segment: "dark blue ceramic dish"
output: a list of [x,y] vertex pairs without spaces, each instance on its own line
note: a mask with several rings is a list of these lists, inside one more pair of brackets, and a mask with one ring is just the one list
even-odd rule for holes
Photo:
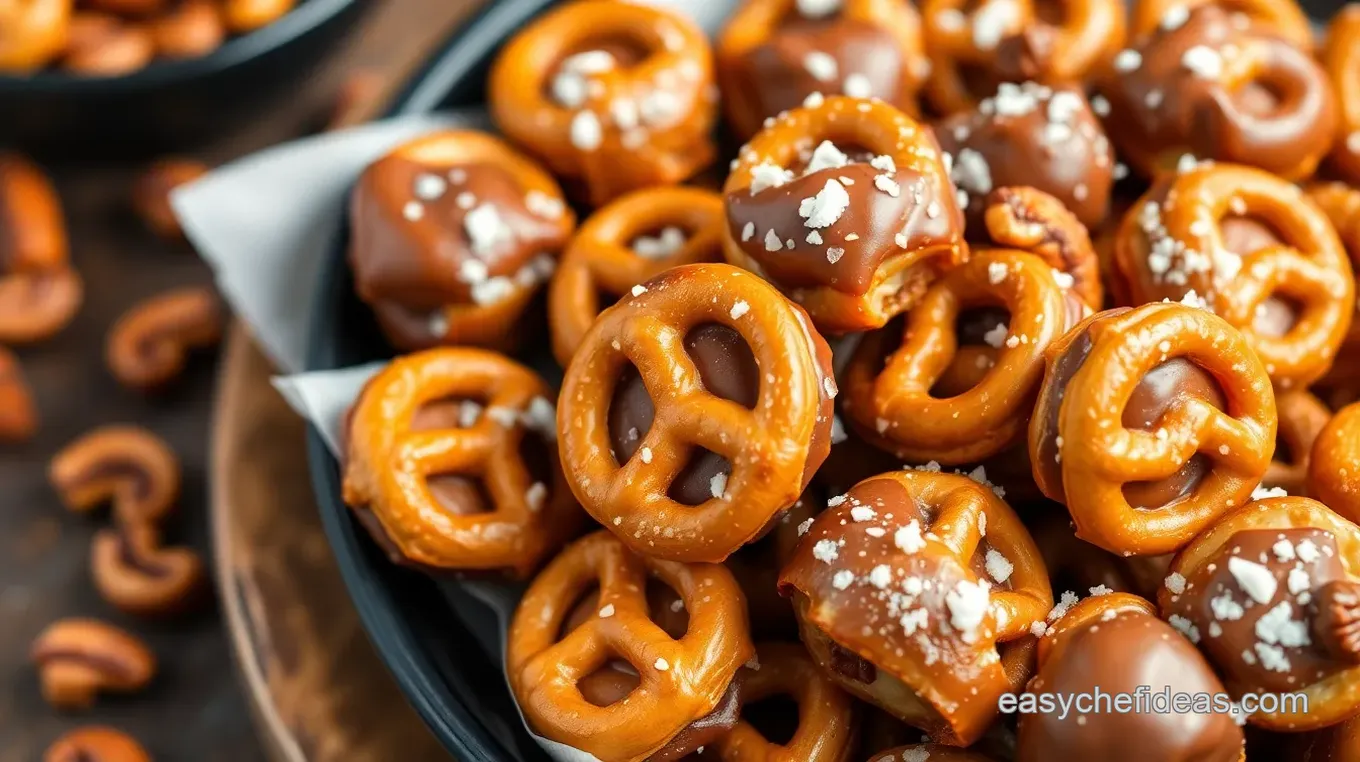
[[[339,465],[315,429],[308,434],[311,473],[325,527],[345,581],[372,641],[414,707],[449,751],[461,762],[541,762],[548,759],[524,730],[504,680],[499,649],[499,626],[492,611],[455,585],[438,583],[421,574],[392,565],[355,521],[341,499]],[[500,44],[555,0],[503,0],[493,3],[452,38],[397,99],[390,114],[407,114],[482,104],[485,99],[485,79]],[[380,334],[369,310],[356,299],[342,242],[325,268],[317,290],[308,364],[310,370],[341,368],[395,355]],[[1319,0],[1303,2],[1316,18],[1327,18],[1340,3]]]
[[89,156],[116,157],[186,148],[232,132],[259,118],[265,106],[296,89],[377,0],[305,0],[286,16],[255,32],[228,40],[220,49],[203,58],[181,61],[159,61],[136,73],[114,78],[83,78],[56,71],[44,71],[28,76],[0,76],[0,147],[11,147],[58,159]]

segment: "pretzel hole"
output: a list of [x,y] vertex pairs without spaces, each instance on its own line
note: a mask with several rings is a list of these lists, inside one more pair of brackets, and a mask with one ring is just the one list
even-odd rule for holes
[[[1122,415],[1122,423],[1125,428],[1156,432],[1165,414],[1191,398],[1200,399],[1221,410],[1226,408],[1226,396],[1215,378],[1186,358],[1178,357],[1161,363],[1144,376],[1131,395]],[[1167,506],[1190,495],[1212,468],[1212,460],[1197,452],[1171,476],[1157,480],[1125,483],[1122,488],[1125,499],[1135,508],[1154,509]]]
[[763,698],[744,705],[741,712],[741,718],[755,729],[766,741],[779,746],[787,746],[793,739],[799,727],[799,705],[792,697],[781,693]]
[[1288,99],[1287,95],[1289,91],[1284,83],[1272,81],[1267,75],[1247,80],[1238,87],[1233,94],[1233,99],[1241,109],[1249,114],[1257,116],[1269,116],[1279,113]]
[[[631,459],[638,450],[651,427],[654,417],[654,405],[636,367],[629,363],[620,374],[613,393],[608,413],[608,421],[612,453],[616,461],[621,464]],[[644,462],[650,460],[650,454],[643,454]]]
[[450,397],[431,401],[419,407],[413,415],[409,427],[410,431],[422,431],[463,428],[472,428],[482,417],[486,400],[467,397]]
[[941,400],[961,395],[977,386],[995,365],[998,352],[1004,346],[1009,333],[1010,312],[1002,306],[987,306],[963,310],[957,317],[954,328],[957,344],[955,356],[945,371],[935,382],[930,391],[931,396]]

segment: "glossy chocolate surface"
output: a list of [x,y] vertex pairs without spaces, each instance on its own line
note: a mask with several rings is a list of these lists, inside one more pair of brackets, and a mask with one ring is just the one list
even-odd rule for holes
[[[1353,593],[1356,585],[1346,577],[1333,535],[1317,528],[1239,530],[1188,578],[1185,593],[1172,597],[1169,613],[1182,617],[1229,687],[1237,692],[1295,692],[1354,664],[1353,658],[1337,659],[1328,649],[1339,644],[1313,638],[1314,629],[1337,623],[1329,604],[1336,602],[1335,593]],[[1329,585],[1334,585],[1325,599],[1319,593]]]
[[982,101],[973,111],[961,112],[938,123],[934,130],[943,150],[952,157],[951,178],[968,196],[968,229],[979,229],[985,196],[993,189],[1009,186],[1031,186],[1057,198],[1090,229],[1099,225],[1108,215],[1115,160],[1106,133],[1079,86],[1046,87],[1027,82],[1023,85],[1003,84],[997,94]]
[[[1172,28],[1165,25],[1138,50],[1120,52],[1103,89],[1111,104],[1110,133],[1115,142],[1127,151],[1150,155],[1165,153],[1162,159],[1172,165],[1185,152],[1199,158],[1248,164],[1281,174],[1296,174],[1328,146],[1337,120],[1337,107],[1330,83],[1310,55],[1219,4],[1203,4],[1193,10],[1185,22]],[[1238,70],[1252,72],[1245,81],[1232,79]],[[1250,63],[1233,61],[1237,56],[1251,56]]]
[[768,117],[799,106],[810,93],[836,94],[846,92],[846,78],[856,76],[856,96],[869,95],[893,102],[905,77],[903,55],[893,38],[883,29],[868,23],[838,15],[827,18],[807,18],[792,12],[771,35],[768,41],[748,52],[740,67],[741,92],[730,95],[744,99],[743,107]]
[[[726,194],[729,233],[772,279],[787,288],[826,286],[851,295],[867,293],[881,264],[895,254],[950,244],[956,226],[951,205],[936,201],[953,191],[937,185],[933,179],[905,169],[889,171],[861,162],[813,170],[780,186],[764,188],[753,194],[747,187]],[[844,196],[844,210],[830,224],[814,228],[808,215],[814,199],[820,196]]]
[[[1050,657],[1044,660],[1027,690],[1033,693],[1057,693],[1069,696],[1092,695],[1097,687],[1106,694],[1135,693],[1144,685],[1154,694],[1169,688],[1174,694],[1224,693],[1224,687],[1191,643],[1153,615],[1124,609],[1061,634]],[[1019,728],[1018,762],[1054,762],[1059,760],[1123,762],[1238,762],[1242,754],[1243,734],[1227,713],[1107,712],[1080,714],[1074,709],[1067,715],[1040,713],[1022,715]]]
[[529,195],[506,169],[496,165],[428,166],[395,154],[375,162],[362,175],[351,198],[351,259],[358,291],[365,301],[392,302],[414,310],[431,310],[449,303],[480,303],[486,299],[473,289],[499,276],[515,278],[536,254],[558,251],[568,235],[559,216],[544,213],[545,205],[529,203]]

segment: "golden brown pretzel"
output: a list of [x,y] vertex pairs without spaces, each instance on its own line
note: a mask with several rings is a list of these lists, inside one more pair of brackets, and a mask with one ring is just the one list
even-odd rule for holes
[[[607,762],[637,762],[666,747],[692,723],[715,710],[741,666],[755,654],[748,630],[742,592],[727,570],[716,564],[687,564],[635,555],[609,532],[600,531],[572,543],[538,575],[519,603],[508,636],[506,660],[511,688],[531,727],[543,736],[590,753]],[[627,662],[641,679],[626,699],[603,706],[590,703],[577,683],[605,665],[612,658]],[[689,617],[682,637],[675,638],[649,619],[645,590],[650,576],[675,591]],[[576,603],[594,589],[599,612],[573,627],[567,626]]]
[[295,4],[295,0],[222,0],[222,10],[224,20],[231,31],[238,34],[249,32],[267,25],[287,14]]
[[1088,318],[1050,347],[1046,360],[1048,368],[1030,426],[1029,442],[1034,478],[1045,495],[1066,505],[1082,539],[1119,554],[1155,555],[1174,551],[1232,507],[1244,503],[1267,470],[1276,434],[1276,408],[1269,380],[1260,362],[1239,333],[1210,312],[1177,304],[1156,303],[1133,309],[1109,310]]
[[0,343],[11,344],[29,343],[47,338],[68,324],[80,304],[82,295],[81,280],[69,266],[67,234],[60,201],[54,188],[41,169],[20,155],[0,153]]
[[1233,511],[1199,535],[1176,556],[1169,579],[1157,597],[1161,613],[1199,645],[1233,695],[1302,692],[1307,696],[1306,705],[1283,703],[1273,712],[1268,705],[1248,717],[1249,722],[1271,730],[1296,732],[1328,726],[1355,715],[1360,706],[1360,529],[1315,500],[1299,497],[1277,497],[1255,501]]
[[491,115],[500,129],[541,158],[556,174],[584,182],[591,205],[599,206],[625,192],[655,185],[673,185],[695,174],[712,160],[714,153],[711,134],[718,113],[710,48],[703,32],[683,13],[638,3],[584,0],[561,6],[539,17],[506,44],[494,63],[489,81]]
[[566,249],[548,290],[548,306],[554,353],[559,363],[565,368],[603,307],[601,296],[622,297],[633,287],[677,265],[722,261],[720,239],[724,223],[721,197],[714,192],[685,187],[658,187],[633,192],[600,209],[583,223]]
[[1177,167],[1188,153],[1193,158],[1256,166],[1293,182],[1310,176],[1332,144],[1338,118],[1336,99],[1326,74],[1309,53],[1275,34],[1276,29],[1235,15],[1217,4],[1200,4],[1174,26],[1161,26],[1149,39],[1116,55],[1100,87],[1112,110],[1105,123],[1122,159],[1149,179]]
[[461,570],[505,570],[524,577],[581,528],[583,519],[558,466],[551,389],[530,370],[498,354],[471,348],[439,348],[397,358],[367,383],[350,415],[346,440],[344,498],[394,560],[431,568]]
[[[1070,311],[1050,265],[1030,254],[1005,249],[976,250],[971,259],[936,282],[908,314],[903,329],[886,328],[862,340],[845,374],[845,411],[861,437],[909,462],[937,461],[947,465],[979,462],[1022,438],[1043,373],[1043,353],[1067,328]],[[974,368],[984,359],[987,364],[974,384],[961,383],[940,391],[941,380],[962,357]],[[962,335],[959,326],[971,314],[979,321],[990,321],[981,337]],[[975,310],[1000,307],[981,316]],[[974,351],[962,352],[971,341]]]
[[852,699],[821,673],[801,645],[781,642],[769,642],[758,645],[756,659],[741,674],[740,699],[743,706],[780,696],[792,698],[797,706],[797,716],[778,718],[794,728],[788,742],[780,744],[769,740],[751,723],[743,720],[715,743],[716,758],[722,762],[844,762],[856,742],[856,726]]
[[811,328],[804,313],[757,276],[724,264],[674,267],[604,312],[584,339],[564,378],[558,418],[564,467],[579,501],[594,518],[639,552],[675,561],[720,561],[754,538],[797,499],[828,452],[835,385],[828,346]]
[[925,56],[919,15],[912,5],[891,0],[845,0],[829,10],[821,4],[799,0],[746,0],[729,19],[716,43],[717,74],[723,93],[722,104],[728,120],[739,138],[746,139],[760,130],[765,119],[802,104],[813,93],[876,97],[908,113],[916,113],[916,95],[929,72],[930,62]]
[[1115,264],[1136,303],[1182,299],[1192,290],[1208,307],[1242,333],[1278,388],[1286,389],[1306,386],[1326,373],[1347,333],[1356,309],[1354,279],[1345,251],[1328,217],[1295,186],[1256,168],[1216,163],[1199,165],[1161,179],[1125,216],[1115,243]]
[[1277,393],[1278,437],[1273,458],[1262,481],[1262,486],[1281,488],[1293,495],[1309,494],[1306,489],[1312,450],[1315,442],[1332,417],[1332,412],[1323,402],[1310,392],[1301,390]]
[[1124,4],[1110,0],[1077,1],[1065,0],[1054,4],[1062,19],[1055,22],[1040,17],[1039,3],[1031,0],[989,0],[973,5],[962,0],[925,0],[922,9],[931,72],[923,92],[937,111],[949,115],[972,108],[982,96],[994,92],[998,83],[1032,81],[1048,84],[1080,82],[1115,54],[1125,40]]
[[940,742],[960,746],[976,741],[998,713],[997,698],[1024,685],[1032,669],[1035,641],[1030,628],[1043,621],[1052,606],[1050,583],[1038,551],[1018,516],[988,487],[963,476],[926,471],[896,471],[869,478],[830,502],[830,508],[816,518],[780,577],[781,590],[793,597],[804,643],[820,666],[847,691],[886,710]]
[[1240,17],[1265,29],[1305,51],[1312,51],[1314,44],[1312,24],[1298,3],[1289,0],[1136,0],[1132,5],[1129,20],[1129,38],[1135,44],[1140,44],[1156,34],[1159,29],[1173,29],[1184,23],[1193,9],[1205,5],[1213,5],[1223,8],[1235,18]]
[[1349,3],[1333,16],[1327,30],[1325,45],[1320,54],[1321,64],[1328,75],[1335,90],[1340,114],[1334,143],[1328,158],[1330,167],[1347,182],[1360,182],[1360,5]]
[[[1066,596],[1053,615],[1057,617],[1039,644],[1037,673],[1026,689],[1027,694],[1067,696],[1075,703],[1070,712],[1042,712],[1020,705],[1016,762],[1101,759],[1111,762],[1145,759],[1238,762],[1244,759],[1244,735],[1230,714],[1202,709],[1167,711],[1150,702],[1154,694],[1225,696],[1224,687],[1202,655],[1169,625],[1159,620],[1154,606],[1140,597],[1123,593],[1104,593],[1078,602]],[[1128,702],[1120,706],[1112,702],[1117,696]]]
[[364,170],[350,200],[351,237],[349,254],[359,296],[372,307],[387,337],[401,350],[415,350],[443,344],[470,344],[508,349],[527,332],[523,315],[533,297],[555,268],[555,259],[575,227],[575,218],[555,180],[543,167],[495,136],[470,130],[449,130],[422,137],[399,147]]
[[112,728],[99,726],[84,726],[71,731],[58,738],[44,753],[43,762],[151,762],[151,757],[133,737]]
[[786,113],[754,137],[742,150],[724,185],[728,223],[723,249],[728,262],[764,275],[808,311],[818,328],[831,334],[875,329],[910,307],[935,277],[967,258],[962,219],[941,152],[929,130],[885,102],[829,96]]
[[72,0],[0,0],[0,72],[27,72],[44,67],[59,55],[65,47],[72,8]]
[[1353,403],[1337,412],[1315,437],[1308,465],[1308,494],[1351,521],[1360,521],[1360,403]]

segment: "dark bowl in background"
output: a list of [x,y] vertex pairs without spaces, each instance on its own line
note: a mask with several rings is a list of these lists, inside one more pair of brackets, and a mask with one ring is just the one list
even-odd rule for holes
[[[447,749],[459,762],[545,762],[549,759],[525,731],[505,681],[500,650],[500,626],[493,611],[455,583],[441,581],[392,564],[353,517],[341,498],[340,466],[314,427],[308,434],[310,472],[325,529],[347,587],[369,637],[409,701]],[[481,105],[485,100],[485,81],[496,52],[508,37],[557,0],[492,0],[490,5],[442,45],[429,64],[410,82],[388,111],[393,115]],[[357,299],[345,254],[347,239],[343,236],[323,270],[315,292],[307,370],[337,369],[392,357],[397,353],[382,337],[368,308]],[[543,348],[520,358],[550,377],[558,373],[549,353]],[[1302,0],[1314,19],[1326,19],[1342,5],[1335,0]]]
[[272,102],[296,89],[357,22],[375,0],[302,0],[290,13],[264,28],[228,40],[208,57],[179,61],[158,60],[144,69],[125,76],[105,78],[77,77],[58,70],[44,70],[27,76],[0,75],[0,147],[15,148],[44,156],[69,157],[117,157],[187,148],[230,133],[260,116]]

